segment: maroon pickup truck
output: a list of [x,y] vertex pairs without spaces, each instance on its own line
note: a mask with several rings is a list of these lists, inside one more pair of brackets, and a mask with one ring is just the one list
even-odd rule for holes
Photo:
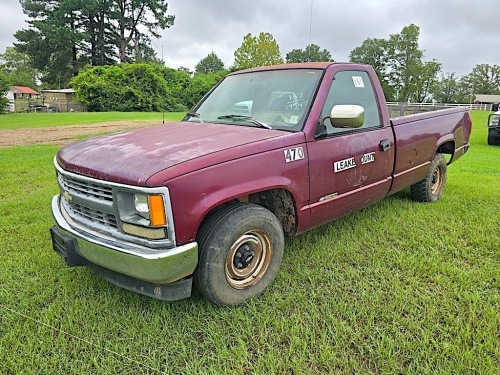
[[218,304],[231,305],[242,303],[262,292],[275,278],[283,258],[285,236],[296,235],[367,206],[411,185],[411,197],[417,201],[436,202],[442,195],[447,175],[447,166],[466,153],[472,124],[468,110],[456,108],[390,119],[381,87],[372,68],[364,65],[344,63],[303,63],[258,68],[231,73],[206,95],[181,122],[120,133],[82,141],[62,148],[54,160],[60,192],[52,201],[52,211],[56,224],[51,230],[53,246],[69,266],[86,266],[110,282],[130,290],[164,300],[173,300],[191,296],[192,283],[204,297]]

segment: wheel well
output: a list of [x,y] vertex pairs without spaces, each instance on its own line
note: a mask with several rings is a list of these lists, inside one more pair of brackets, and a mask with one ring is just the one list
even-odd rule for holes
[[[297,217],[294,199],[290,192],[284,189],[272,189],[255,193],[254,193],[242,198],[247,198],[249,202],[262,206],[272,212],[277,217],[281,224],[285,234],[290,236],[296,234],[297,222]],[[240,199],[239,199],[241,201],[245,201]]]
[[450,155],[451,156],[446,158],[447,163],[448,165],[453,158],[453,157],[455,150],[455,143],[452,139],[440,145],[437,150],[437,153],[446,154]]
[[205,216],[201,223],[202,226],[205,221],[209,217],[222,207],[229,204],[233,204],[237,202],[246,203],[251,203],[256,204],[265,208],[272,212],[278,219],[286,236],[291,236],[296,233],[297,223],[297,215],[295,206],[295,202],[291,193],[284,189],[272,189],[241,196],[214,208]]

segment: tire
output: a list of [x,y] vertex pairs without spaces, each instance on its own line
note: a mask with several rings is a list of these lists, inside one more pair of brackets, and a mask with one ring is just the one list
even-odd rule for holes
[[443,193],[447,178],[447,164],[443,155],[439,153],[435,155],[428,172],[425,178],[411,186],[411,198],[416,201],[433,203],[439,200]]
[[241,304],[262,293],[273,281],[278,271],[282,261],[284,250],[284,233],[279,221],[269,210],[254,204],[247,204],[238,203],[224,206],[208,217],[202,226],[197,238],[199,246],[199,262],[193,276],[194,286],[205,298],[217,304],[230,306]]
[[498,139],[497,139],[492,135],[488,135],[488,145],[500,145],[500,138]]

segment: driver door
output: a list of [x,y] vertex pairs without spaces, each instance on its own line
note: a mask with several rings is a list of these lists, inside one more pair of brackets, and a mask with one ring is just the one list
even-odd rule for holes
[[[308,149],[310,164],[310,203],[312,228],[365,207],[385,197],[390,189],[394,159],[394,140],[391,127],[383,125],[373,87],[368,73],[361,71],[340,71],[335,75],[322,111],[322,119],[327,129],[327,137],[308,143]],[[363,126],[357,129],[345,128],[333,128],[328,117],[333,106],[338,104],[361,105],[365,111],[365,118]]]

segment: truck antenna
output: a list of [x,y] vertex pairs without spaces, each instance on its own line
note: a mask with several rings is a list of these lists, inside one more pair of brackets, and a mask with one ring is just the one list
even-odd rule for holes
[[310,53],[311,45],[312,27],[313,9],[313,0],[311,0],[310,18],[310,24],[309,37],[308,50],[308,54],[307,61],[310,62]]

